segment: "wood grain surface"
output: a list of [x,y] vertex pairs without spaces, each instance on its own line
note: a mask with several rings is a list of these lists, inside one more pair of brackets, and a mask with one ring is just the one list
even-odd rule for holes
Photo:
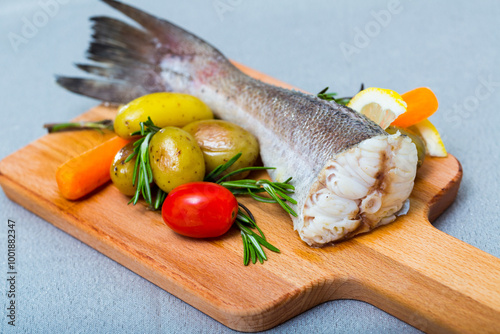
[[[414,190],[411,196],[411,209],[407,216],[400,217],[393,223],[349,241],[322,248],[310,248],[294,233],[290,218],[275,205],[259,203],[243,198],[242,202],[251,208],[268,239],[282,250],[280,254],[268,252],[269,260],[262,265],[242,266],[242,243],[238,230],[232,229],[223,237],[206,240],[194,240],[177,235],[166,226],[158,213],[150,211],[143,205],[127,206],[128,199],[109,183],[80,201],[68,201],[60,196],[54,177],[56,168],[67,159],[96,145],[114,134],[103,134],[93,131],[48,134],[0,161],[0,183],[8,197],[73,236],[231,328],[243,331],[257,331],[271,328],[325,301],[344,298],[362,300],[378,307],[423,331],[442,332],[498,333],[500,326],[500,260],[434,228],[429,222],[437,218],[453,201],[459,188],[462,172],[460,164],[451,154],[446,158],[427,158],[418,173]],[[81,115],[78,119],[95,120],[114,117],[116,109],[99,106]],[[242,70],[264,81],[289,88],[290,86],[238,64]],[[266,174],[252,175],[260,178]]]

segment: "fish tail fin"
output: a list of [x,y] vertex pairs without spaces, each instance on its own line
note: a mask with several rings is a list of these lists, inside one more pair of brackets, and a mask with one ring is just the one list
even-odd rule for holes
[[78,68],[88,73],[103,78],[95,79],[56,76],[56,82],[63,87],[73,92],[111,103],[126,103],[135,98],[150,93],[162,91],[186,91],[194,80],[211,80],[203,73],[208,73],[212,76],[221,74],[221,70],[235,70],[234,66],[216,49],[204,41],[181,28],[167,21],[155,17],[133,7],[114,0],[101,0],[121,12],[139,24],[140,28],[135,27],[117,19],[101,16],[91,18],[93,25],[92,41],[87,52],[87,58],[100,64],[99,65],[77,64]]

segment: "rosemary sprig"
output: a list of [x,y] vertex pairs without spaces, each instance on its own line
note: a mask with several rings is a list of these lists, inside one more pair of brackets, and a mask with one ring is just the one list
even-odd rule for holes
[[109,130],[113,131],[114,129],[113,125],[113,121],[108,119],[97,121],[77,122],[55,123],[47,123],[42,126],[47,129],[49,134],[50,133],[66,131],[89,130],[87,129],[103,131],[104,130]]
[[[329,101],[333,101],[339,104],[346,105],[349,103],[352,98],[353,97],[336,97],[338,94],[335,92],[331,92],[329,93],[327,92],[329,88],[328,86],[321,91],[316,95],[321,99]],[[364,89],[364,84],[362,83],[359,91],[365,90]]]
[[[220,176],[240,158],[241,154],[240,152],[226,163],[218,166],[210,173],[205,177],[205,181],[214,182],[223,186],[231,191],[234,195],[247,194],[258,201],[268,203],[277,203],[288,213],[296,217],[297,217],[297,213],[285,202],[287,201],[293,204],[298,204],[295,200],[288,195],[294,193],[294,187],[290,184],[291,178],[288,179],[284,182],[273,182],[265,179],[259,180],[247,179],[231,181],[224,181],[224,180],[236,174],[248,171],[274,169],[274,167],[248,167],[239,169],[231,172],[221,177]],[[263,197],[256,194],[262,192],[266,192],[271,197]]]
[[[251,261],[254,265],[258,259],[261,264],[268,259],[262,246],[274,252],[280,253],[280,250],[268,242],[263,232],[256,224],[254,216],[247,207],[240,203],[239,203],[239,211],[236,220],[236,224],[241,233],[243,244],[243,262],[246,267]],[[252,229],[256,229],[259,233],[255,233]]]
[[[274,167],[249,167],[238,169],[221,176],[225,172],[240,158],[241,153],[239,153],[225,163],[220,165],[205,177],[205,181],[214,182],[223,186],[229,190],[235,195],[248,195],[259,202],[270,203],[277,203],[288,213],[296,217],[297,213],[286,203],[298,204],[290,195],[294,193],[295,188],[290,183],[291,177],[284,182],[274,182],[264,179],[259,180],[249,179],[237,180],[231,181],[227,179],[236,174],[248,171],[275,169]],[[257,260],[261,263],[268,259],[262,246],[274,252],[281,252],[274,246],[267,241],[261,229],[257,226],[254,216],[247,207],[239,202],[239,209],[235,224],[240,229],[243,245],[243,261],[244,265],[248,265],[251,261],[254,265]],[[271,197],[264,197],[256,194],[265,192]],[[259,233],[255,233],[252,229],[256,229]]]
[[125,161],[126,162],[130,161],[134,156],[136,159],[133,175],[133,185],[136,186],[136,192],[129,202],[130,203],[136,204],[141,196],[144,198],[145,202],[156,210],[160,209],[163,202],[166,197],[166,193],[158,187],[158,189],[154,203],[151,194],[151,184],[153,181],[153,177],[149,157],[149,150],[148,150],[151,138],[162,128],[156,127],[149,116],[147,122],[140,122],[141,129],[131,134],[133,136],[140,135],[142,137],[133,143],[134,149],[133,153],[129,155]]
[[[215,182],[228,189],[235,195],[245,194],[249,195],[254,199],[260,202],[269,203],[278,203],[287,213],[297,217],[297,213],[285,202],[289,202],[293,204],[298,204],[295,200],[288,195],[294,193],[294,187],[290,184],[291,178],[284,182],[274,182],[264,179],[258,180],[258,181],[250,179],[222,182]],[[266,192],[271,197],[264,197],[256,194],[262,192]]]

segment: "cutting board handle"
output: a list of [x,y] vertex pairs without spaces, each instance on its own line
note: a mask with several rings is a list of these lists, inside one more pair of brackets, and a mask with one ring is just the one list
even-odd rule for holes
[[[360,242],[365,248],[367,266],[357,272],[351,284],[345,284],[347,289],[339,289],[344,298],[352,298],[368,302],[382,309],[408,323],[426,332],[465,332],[498,333],[500,329],[500,259],[480,250],[437,229],[430,224],[426,217],[404,221],[404,234],[397,233],[398,229],[392,229],[386,233],[379,233],[377,237],[383,239],[376,243],[371,240],[365,243],[361,237]],[[383,246],[404,243],[405,247],[400,247],[399,251]]]

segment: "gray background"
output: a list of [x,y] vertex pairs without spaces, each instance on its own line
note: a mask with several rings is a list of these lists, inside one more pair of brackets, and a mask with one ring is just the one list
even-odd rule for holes
[[[248,1],[242,0],[198,1],[146,1],[130,0],[129,3],[173,21],[209,41],[231,58],[310,92],[316,92],[328,85],[345,96],[356,92],[360,85],[390,88],[402,92],[421,86],[431,87],[440,101],[440,110],[431,118],[444,137],[448,150],[462,162],[464,178],[457,200],[435,223],[436,227],[495,256],[500,256],[498,181],[499,177],[500,69],[499,55],[500,1],[401,1],[397,11],[381,25],[373,13],[388,9],[391,1]],[[5,319],[7,218],[17,222],[18,304],[17,331],[39,333],[84,333],[227,332],[231,330],[10,201],[0,191],[0,282],[1,295],[0,332],[14,332]],[[105,14],[122,17],[99,1],[62,0],[56,14],[41,24],[36,33],[15,48],[9,40],[9,33],[22,34],[23,20],[31,21],[43,9],[38,1],[2,0],[0,4],[0,96],[2,121],[0,159],[43,135],[42,123],[67,120],[96,105],[97,101],[72,94],[54,85],[54,74],[79,74],[72,64],[83,60],[90,34],[89,16]],[[323,304],[275,328],[269,332],[301,333],[307,330],[316,333],[347,332],[417,332],[414,328],[367,304],[355,301],[335,301]],[[340,47],[349,44],[357,51],[347,55]],[[359,31],[369,30],[368,40],[359,40]],[[226,4],[225,11],[217,10],[220,4]]]

